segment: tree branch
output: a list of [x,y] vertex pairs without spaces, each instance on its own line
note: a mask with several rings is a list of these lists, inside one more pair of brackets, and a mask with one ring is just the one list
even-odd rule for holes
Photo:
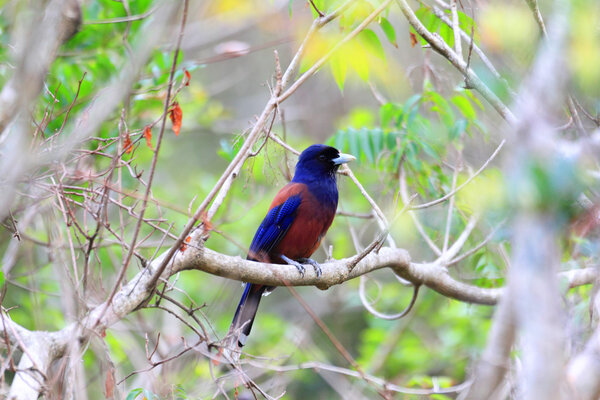
[[516,120],[513,113],[481,80],[472,69],[467,66],[466,62],[453,51],[441,37],[432,35],[416,16],[405,0],[395,0],[410,24],[431,46],[435,50],[445,58],[453,65],[464,75],[467,85],[471,86],[477,90],[496,110],[511,126],[516,122]]

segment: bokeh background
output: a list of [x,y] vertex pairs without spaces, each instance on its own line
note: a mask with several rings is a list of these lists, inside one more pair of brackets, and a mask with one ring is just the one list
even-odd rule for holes
[[[283,103],[270,131],[299,151],[313,143],[328,143],[359,157],[352,170],[391,222],[391,236],[397,246],[409,250],[413,261],[430,262],[436,258],[403,208],[399,193],[399,169],[405,168],[409,189],[420,203],[438,198],[452,190],[454,168],[458,185],[480,167],[509,132],[504,119],[476,92],[466,88],[462,75],[415,34],[393,2],[363,33],[349,43]],[[308,1],[279,1],[222,0],[217,2],[191,1],[175,77],[177,84],[189,79],[175,97],[182,110],[182,129],[177,137],[168,126],[161,147],[147,216],[177,235],[233,157],[275,87],[275,49],[283,69],[288,65],[317,14]],[[404,319],[388,321],[372,316],[360,302],[357,279],[322,291],[313,287],[297,287],[299,294],[354,358],[363,371],[404,387],[425,389],[455,386],[466,380],[485,346],[494,308],[452,300],[424,287],[412,311]],[[31,182],[23,181],[10,211],[23,226],[18,252],[3,259],[5,291],[2,304],[14,321],[29,329],[54,331],[81,317],[87,309],[104,301],[119,273],[125,250],[111,234],[103,232],[90,260],[90,285],[84,297],[74,289],[71,261],[67,236],[69,229],[77,247],[86,242],[80,232],[57,211],[57,198],[39,178],[58,174],[50,165],[33,172]],[[83,356],[84,391],[74,398],[105,398],[106,370],[114,365],[116,380],[138,371],[117,386],[118,397],[211,398],[216,391],[215,377],[223,376],[230,398],[250,398],[241,385],[235,395],[224,366],[213,366],[202,354],[192,351],[150,370],[144,347],[154,348],[160,335],[154,360],[175,356],[195,334],[165,310],[148,308],[134,312],[93,341]],[[120,1],[83,1],[83,24],[79,32],[61,47],[48,73],[42,94],[29,113],[46,139],[59,130],[65,120],[84,113],[103,87],[117,79],[138,45],[145,40],[143,27],[153,24],[159,4],[148,0]],[[365,381],[322,369],[276,370],[278,366],[313,362],[352,368],[287,288],[280,288],[264,299],[245,351],[259,366],[246,366],[267,393],[289,399],[326,398],[375,398],[379,395]],[[462,0],[459,5],[460,24],[495,66],[502,79],[497,79],[474,52],[469,65],[509,107],[533,64],[543,37],[526,1]],[[94,135],[99,138],[121,137],[126,130],[135,143],[134,152],[122,154],[122,203],[137,207],[144,190],[133,170],[146,180],[154,153],[141,137],[144,128],[161,117],[178,26],[178,19],[139,75],[128,97]],[[297,157],[270,140],[245,166],[214,219],[207,247],[223,254],[243,256],[276,191],[286,183]],[[581,117],[591,133],[600,108],[600,5],[596,0],[570,1],[568,44],[564,53],[565,71],[569,72],[569,90],[592,118]],[[501,152],[488,168],[455,197],[449,233],[450,245],[475,211],[484,215],[465,248],[473,248],[512,213],[505,171],[511,162],[511,150]],[[242,290],[240,283],[197,271],[184,271],[170,281],[168,295],[184,304],[201,306],[197,313],[215,341],[226,334]],[[320,261],[350,257],[368,245],[380,231],[369,204],[347,177],[339,176],[340,210],[353,215],[338,215],[323,244],[313,258]],[[504,287],[510,251],[510,229],[501,226],[488,244],[450,269],[454,278],[485,288]],[[0,12],[0,85],[13,74],[15,37],[39,4],[35,1],[3,1]],[[381,3],[357,0],[342,17],[323,28],[309,44],[299,74],[306,70]],[[413,291],[384,269],[368,275],[366,292],[370,301],[380,312],[397,313],[408,305]],[[94,199],[82,193],[103,183],[101,172],[110,166],[112,158],[90,153],[65,161],[65,174],[96,177],[71,180],[70,197],[81,204]],[[573,289],[565,295],[573,346],[581,346],[590,333],[590,285]],[[444,245],[448,202],[415,213],[437,246]],[[444,10],[444,2],[434,0],[410,4],[424,24],[453,46],[452,31],[433,14],[434,6]],[[564,268],[578,268],[595,258],[594,240],[579,239],[577,256],[564,235]],[[139,252],[149,259],[174,241],[144,224]],[[106,216],[125,238],[129,238],[137,220],[113,205]],[[0,250],[6,255],[15,238],[7,219],[0,233]],[[75,219],[91,225],[93,219],[74,203]],[[314,1],[323,12],[333,11],[339,1]],[[552,17],[554,2],[539,2],[541,15]],[[556,127],[570,123],[566,112],[554,116]],[[135,258],[127,273],[129,279],[143,267]],[[118,150],[118,140],[102,150],[110,156]],[[83,250],[75,249],[73,259],[80,269]],[[569,139],[575,135],[571,124],[560,133]],[[425,396],[434,399],[456,398],[451,393]],[[81,148],[93,150],[100,141],[89,140]],[[14,375],[8,370],[3,379],[5,390]],[[396,398],[423,398],[412,394],[395,394]],[[156,145],[159,124],[154,126],[152,143]],[[119,21],[130,16],[144,16],[138,20]],[[44,193],[35,198],[29,195],[36,189]],[[469,47],[463,40],[463,53],[466,59]]]

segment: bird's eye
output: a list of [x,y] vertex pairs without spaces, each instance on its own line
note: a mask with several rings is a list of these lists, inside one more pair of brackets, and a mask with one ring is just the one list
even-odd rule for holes
[[326,156],[324,155],[320,155],[319,158],[319,160],[324,161],[326,160]]

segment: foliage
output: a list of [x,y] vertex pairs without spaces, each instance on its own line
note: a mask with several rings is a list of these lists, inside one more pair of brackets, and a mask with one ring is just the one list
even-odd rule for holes
[[[0,249],[4,255],[16,251],[13,264],[0,274],[3,307],[15,322],[31,330],[59,330],[108,298],[131,242],[155,154],[159,153],[152,191],[138,240],[142,242],[130,264],[125,281],[145,267],[142,258],[151,259],[174,243],[166,233],[177,235],[244,143],[246,131],[268,89],[260,85],[271,78],[273,67],[271,52],[259,53],[276,43],[284,66],[299,44],[288,40],[300,31],[304,35],[318,12],[308,3],[290,1],[284,11],[260,1],[224,1],[190,13],[196,24],[214,23],[218,28],[185,42],[175,70],[174,97],[165,109],[165,96],[174,55],[171,45],[155,48],[122,105],[66,160],[42,166],[18,185],[28,195],[18,195],[0,233]],[[390,235],[418,261],[436,259],[404,208],[399,189],[401,175],[419,204],[438,199],[466,182],[494,150],[502,134],[498,116],[481,95],[465,85],[435,53],[420,47],[427,42],[405,25],[398,10],[391,5],[353,39],[339,44],[383,2],[362,0],[353,2],[333,23],[316,32],[308,42],[299,75],[335,50],[308,91],[299,91],[280,107],[269,132],[299,150],[318,140],[358,157],[354,172],[391,222]],[[141,371],[116,386],[127,400],[203,398],[215,394],[214,378],[228,373],[190,345],[198,340],[186,322],[196,329],[206,326],[214,342],[225,336],[241,291],[238,283],[197,271],[185,271],[156,292],[146,305],[92,341],[82,360],[89,399],[102,398],[108,366],[113,364],[118,381],[133,371]],[[390,322],[373,316],[360,303],[356,280],[323,292],[309,286],[297,291],[366,373],[409,388],[448,388],[463,382],[484,349],[494,309],[450,299],[424,288],[408,317]],[[492,233],[487,243],[450,269],[455,278],[484,289],[505,286],[511,231],[499,225],[521,206],[554,216],[564,233],[559,242],[564,271],[585,267],[597,257],[597,238],[572,234],[570,224],[582,215],[576,203],[581,192],[594,198],[593,182],[577,159],[556,163],[532,158],[520,180],[504,174],[501,161],[494,162],[453,197],[448,218],[449,202],[415,212],[430,240],[445,248],[459,237],[474,214],[482,217],[463,248],[473,249]],[[92,23],[128,15],[151,15],[157,4],[151,1],[119,2],[104,0],[84,4],[82,31],[61,47],[59,56],[49,69],[42,94],[31,110],[31,150],[41,148],[55,138],[76,134],[65,127],[90,109],[102,88],[118,80],[136,45],[144,41],[143,28],[154,21],[152,16],[124,23]],[[280,288],[263,302],[245,352],[273,366],[300,366],[281,373],[265,367],[255,380],[287,398],[332,398],[339,395],[327,372],[299,367],[313,361],[350,368],[347,361],[286,289]],[[208,247],[221,253],[243,256],[277,189],[284,185],[296,158],[265,135],[251,150],[256,152],[240,172],[221,207],[210,221]],[[470,65],[503,101],[512,101],[507,85],[518,86],[534,58],[539,40],[537,26],[526,6],[493,2],[479,10],[458,10],[459,25],[477,44],[493,55],[507,86],[498,82],[475,55]],[[574,28],[566,61],[573,71],[574,92],[596,116],[600,108],[597,30],[588,29],[599,20],[600,8],[591,0],[577,1],[570,16]],[[351,257],[369,244],[381,231],[368,202],[345,177],[340,177],[340,210],[368,218],[337,217],[316,259]],[[382,312],[397,312],[410,302],[411,293],[386,271],[378,271],[367,278],[366,296]],[[574,315],[572,330],[589,333],[590,287],[578,287],[564,297]],[[11,77],[11,35],[18,21],[5,12],[0,13],[0,86]],[[425,2],[414,11],[420,21],[453,48],[454,33]],[[216,54],[215,43],[229,41],[229,32],[237,33],[236,40],[252,42],[250,52]],[[112,194],[106,226],[98,228],[94,212],[102,207],[104,188]],[[376,397],[377,391],[367,381],[343,376],[365,396]],[[342,1],[314,0],[315,9],[328,14],[342,5]],[[375,107],[369,86],[383,91],[385,101]],[[244,388],[228,381],[227,395],[237,398]],[[164,109],[168,120],[160,148],[158,144]],[[151,364],[172,357],[188,347],[189,352],[164,364]],[[195,310],[196,322],[174,302]],[[431,400],[455,397],[432,393]],[[173,301],[160,299],[162,289]],[[87,251],[91,236],[97,245]],[[15,16],[24,5],[14,4]],[[118,163],[118,172],[105,172]],[[167,307],[181,319],[158,307]]]

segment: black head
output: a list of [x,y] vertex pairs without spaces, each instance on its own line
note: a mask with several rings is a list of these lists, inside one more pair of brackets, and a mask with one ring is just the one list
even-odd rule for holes
[[316,144],[310,146],[301,153],[296,169],[293,181],[298,182],[304,182],[327,178],[328,177],[335,177],[335,173],[341,164],[346,163],[355,159],[355,157],[351,155],[340,153],[336,148],[321,144]]

